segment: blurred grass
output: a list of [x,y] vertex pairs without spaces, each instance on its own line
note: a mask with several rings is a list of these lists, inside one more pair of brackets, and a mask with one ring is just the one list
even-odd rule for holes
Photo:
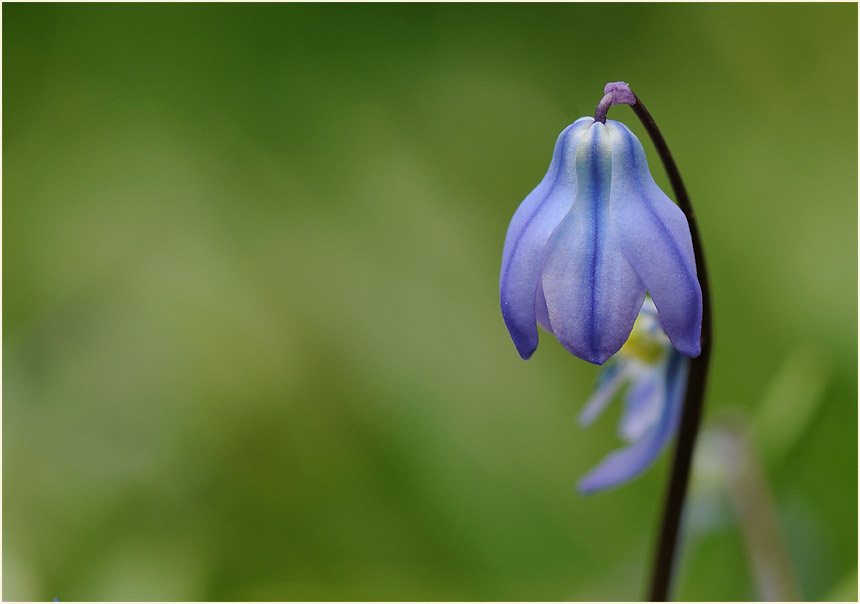
[[[556,135],[567,124],[593,110],[606,81],[626,79],[649,106],[671,146],[695,203],[714,284],[716,351],[709,406],[741,405],[779,422],[777,374],[812,351],[825,351],[808,373],[820,400],[814,411],[789,409],[791,444],[765,460],[804,596],[814,600],[857,589],[857,8],[853,5],[8,5],[3,5],[3,425],[3,599],[122,600],[462,600],[636,599],[641,596],[667,461],[624,489],[584,499],[572,491],[576,480],[615,444],[613,414],[585,432],[574,421],[596,373],[546,337],[532,362],[519,361],[498,313],[497,283],[503,233],[517,204],[544,174]],[[679,597],[698,600],[755,599],[737,528],[730,524],[701,539],[684,560]],[[611,115],[641,132],[628,108]]]

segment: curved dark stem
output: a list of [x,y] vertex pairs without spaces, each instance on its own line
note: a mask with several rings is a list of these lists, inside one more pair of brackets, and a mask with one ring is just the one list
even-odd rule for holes
[[678,539],[679,525],[686,493],[695,441],[698,433],[710,360],[712,335],[710,290],[703,250],[692,206],[678,170],[664,139],[651,115],[638,97],[634,93],[635,101],[631,106],[650,136],[660,156],[674,191],[678,204],[688,219],[696,262],[697,273],[703,295],[703,312],[701,342],[702,350],[700,356],[690,361],[690,369],[672,470],[664,506],[660,534],[655,556],[649,597],[650,601],[667,601]]

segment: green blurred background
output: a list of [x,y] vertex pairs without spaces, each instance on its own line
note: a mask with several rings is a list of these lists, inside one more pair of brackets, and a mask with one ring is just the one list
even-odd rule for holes
[[[616,446],[617,406],[588,431],[575,424],[597,372],[545,335],[531,362],[519,360],[498,309],[498,273],[505,230],[514,209],[545,173],[557,133],[595,107],[606,81],[627,80],[651,109],[673,150],[694,201],[712,275],[716,343],[706,422],[731,408],[752,427],[796,580],[806,599],[857,598],[857,5],[111,5],[5,4],[3,10],[3,598],[82,600],[447,600],[638,599],[642,594],[670,456],[627,487],[585,498],[574,492],[576,480]],[[676,596],[697,601],[759,598],[740,530],[725,493],[696,477]],[[610,112],[641,135],[659,183],[667,182],[630,108]]]

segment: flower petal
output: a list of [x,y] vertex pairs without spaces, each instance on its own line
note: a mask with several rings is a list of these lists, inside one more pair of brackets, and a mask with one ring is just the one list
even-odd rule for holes
[[573,168],[573,155],[582,134],[592,122],[593,118],[580,118],[564,130],[558,137],[549,170],[539,185],[528,195],[515,212],[508,229],[504,247],[500,283],[501,310],[507,327],[521,357],[527,359],[532,355],[538,344],[536,321],[536,292],[539,280],[542,253],[546,242],[553,230],[567,213],[572,203],[576,189],[576,174]]
[[612,228],[626,258],[652,297],[667,335],[676,349],[687,356],[696,358],[701,352],[702,293],[697,276],[689,225],[683,212],[658,188],[649,171],[643,148],[631,131],[622,124],[608,119],[607,127],[612,139],[612,188],[610,196],[610,212]]
[[623,254],[610,224],[609,207],[612,167],[611,138],[605,125],[597,122],[582,136],[576,156],[577,186],[576,198],[570,210],[555,230],[546,245],[541,273],[542,284],[553,332],[561,344],[571,353],[592,363],[601,364],[621,348],[629,335],[645,297],[645,288]]
[[677,429],[687,380],[689,361],[678,353],[671,353],[665,370],[666,382],[666,401],[661,414],[659,423],[647,431],[639,440],[627,447],[609,454],[599,465],[580,480],[578,487],[581,492],[588,493],[612,487],[626,482],[637,476],[651,465],[660,454],[668,440]]
[[663,366],[643,368],[625,397],[625,409],[619,427],[620,436],[629,442],[639,440],[650,428],[658,423],[666,399],[665,388],[665,374]]
[[606,407],[614,398],[630,375],[632,366],[629,362],[619,360],[607,365],[605,369],[601,370],[596,389],[585,405],[579,416],[579,423],[581,427],[586,427],[593,423]]
[[548,332],[552,334],[553,333],[550,321],[546,302],[543,290],[542,284],[539,279],[537,284],[535,310],[537,323]]

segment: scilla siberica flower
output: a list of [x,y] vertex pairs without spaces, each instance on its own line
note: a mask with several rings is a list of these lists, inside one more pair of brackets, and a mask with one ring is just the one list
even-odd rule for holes
[[[611,456],[579,485],[587,492],[628,480],[649,466],[674,430],[687,372],[687,362],[680,354],[693,358],[701,353],[702,294],[697,275],[689,225],[683,212],[659,188],[650,174],[642,145],[627,127],[616,121],[581,117],[558,136],[549,170],[538,186],[526,197],[513,216],[505,240],[500,281],[500,295],[503,318],[521,358],[529,359],[538,345],[537,324],[553,334],[569,352],[591,363],[603,364],[626,344],[648,293],[655,309],[643,311],[671,343],[666,353],[649,366],[623,358],[617,362],[616,381],[624,377],[632,382],[628,408],[648,408],[651,415],[631,411],[621,430],[634,441],[633,446]],[[609,84],[605,92],[630,89]],[[603,389],[594,396],[616,391]],[[642,395],[645,390],[661,394]],[[629,425],[648,426],[634,430]],[[641,418],[656,419],[654,424]]]
[[569,352],[591,363],[602,364],[625,343],[648,291],[657,307],[664,330],[677,350],[692,358],[700,354],[702,303],[688,223],[682,211],[659,189],[649,172],[643,148],[630,129],[610,119],[604,124],[584,116],[565,129],[558,138],[549,171],[539,185],[526,197],[513,216],[505,239],[500,284],[501,311],[520,356],[527,360],[538,346],[537,323],[555,336]]
[[685,392],[689,360],[675,350],[661,328],[656,309],[651,299],[646,299],[629,339],[621,349],[602,369],[596,390],[580,413],[580,425],[589,426],[627,384],[625,406],[619,427],[619,436],[630,444],[626,447],[608,455],[599,465],[579,481],[579,489],[583,492],[591,492],[614,486],[632,479],[651,465],[677,428]]

